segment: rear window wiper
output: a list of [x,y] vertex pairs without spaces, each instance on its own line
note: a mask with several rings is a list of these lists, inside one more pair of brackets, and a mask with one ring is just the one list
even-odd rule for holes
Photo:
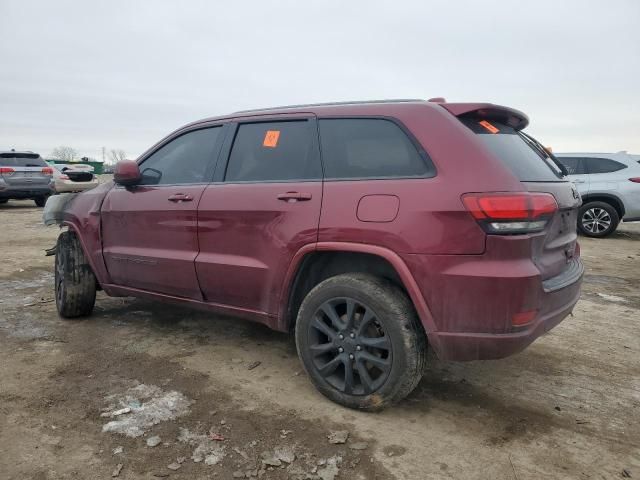
[[565,166],[550,152],[545,148],[536,140],[532,137],[520,130],[518,133],[528,145],[534,149],[545,161],[548,157],[552,161],[562,174],[564,176],[570,175]]

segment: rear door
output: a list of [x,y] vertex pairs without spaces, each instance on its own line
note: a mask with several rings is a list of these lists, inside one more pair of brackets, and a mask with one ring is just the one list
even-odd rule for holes
[[568,173],[567,178],[575,184],[580,194],[584,196],[589,192],[590,180],[586,167],[586,159],[579,157],[570,157],[562,156],[557,158],[564,166]]
[[123,286],[186,298],[202,299],[194,264],[199,249],[197,234],[197,207],[203,192],[211,179],[222,139],[223,126],[213,126],[186,132],[170,140],[140,162],[140,167],[143,178],[140,184],[133,187],[116,186],[107,194],[101,210],[104,259],[113,283]]
[[565,270],[573,257],[577,240],[577,223],[578,209],[581,204],[580,195],[573,183],[563,176],[559,168],[542,147],[522,135],[515,129],[498,121],[484,119],[475,115],[462,120],[474,132],[481,141],[520,181],[526,191],[549,193],[554,196],[559,208],[542,233],[531,235],[532,258],[541,273],[542,280],[557,276]]
[[293,115],[267,119],[244,120],[233,127],[215,175],[216,181],[206,188],[199,206],[198,221],[200,252],[196,260],[196,269],[205,301],[256,312],[277,313],[284,277],[294,255],[304,246],[316,242],[322,197],[322,175],[315,118],[310,115]]

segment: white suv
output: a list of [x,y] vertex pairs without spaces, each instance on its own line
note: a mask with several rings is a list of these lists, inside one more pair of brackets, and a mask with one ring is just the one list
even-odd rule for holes
[[554,156],[564,165],[568,172],[568,178],[573,181],[582,196],[583,204],[580,210],[578,220],[578,228],[584,235],[592,237],[604,237],[614,232],[620,221],[640,221],[640,155],[631,155],[623,151],[616,153],[558,153]]

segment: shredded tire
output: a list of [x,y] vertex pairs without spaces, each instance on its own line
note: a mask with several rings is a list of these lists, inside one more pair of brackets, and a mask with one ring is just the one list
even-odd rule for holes
[[55,292],[56,304],[59,315],[65,318],[75,318],[90,315],[94,307],[95,303],[97,284],[95,276],[82,249],[81,245],[75,233],[68,231],[60,234],[57,244],[55,259]]

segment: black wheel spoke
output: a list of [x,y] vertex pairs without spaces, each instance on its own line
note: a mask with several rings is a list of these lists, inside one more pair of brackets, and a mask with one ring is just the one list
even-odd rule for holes
[[336,349],[335,345],[331,342],[329,343],[319,344],[313,345],[309,348],[314,356],[317,356],[325,354],[331,351]]
[[360,359],[364,361],[368,362],[374,365],[378,368],[385,372],[389,370],[390,364],[389,359],[384,359],[371,354],[365,351],[364,351],[359,354]]
[[319,369],[322,376],[326,377],[334,373],[337,368],[343,363],[341,356],[336,356]]
[[336,311],[334,306],[327,302],[327,303],[323,304],[321,308],[322,312],[329,318],[334,329],[339,330],[343,329],[344,325],[340,319]]
[[375,349],[385,350],[386,351],[390,350],[390,342],[387,336],[381,337],[373,337],[375,338],[367,337],[360,337],[360,344],[363,346]]
[[355,318],[355,314],[356,306],[355,301],[351,299],[346,299],[346,321],[345,330],[349,330],[353,328]]
[[360,360],[356,360],[356,369],[358,373],[364,389],[364,394],[369,394],[373,392],[373,381],[366,367]]
[[313,327],[321,332],[330,339],[334,339],[336,337],[337,333],[321,320],[316,316],[312,323],[312,327]]
[[358,327],[358,335],[361,335],[376,318],[375,315],[372,310],[368,309],[366,309]]
[[355,386],[354,382],[353,361],[347,358],[344,364],[345,371],[344,384],[344,392],[348,394],[352,394],[354,390],[354,386]]

